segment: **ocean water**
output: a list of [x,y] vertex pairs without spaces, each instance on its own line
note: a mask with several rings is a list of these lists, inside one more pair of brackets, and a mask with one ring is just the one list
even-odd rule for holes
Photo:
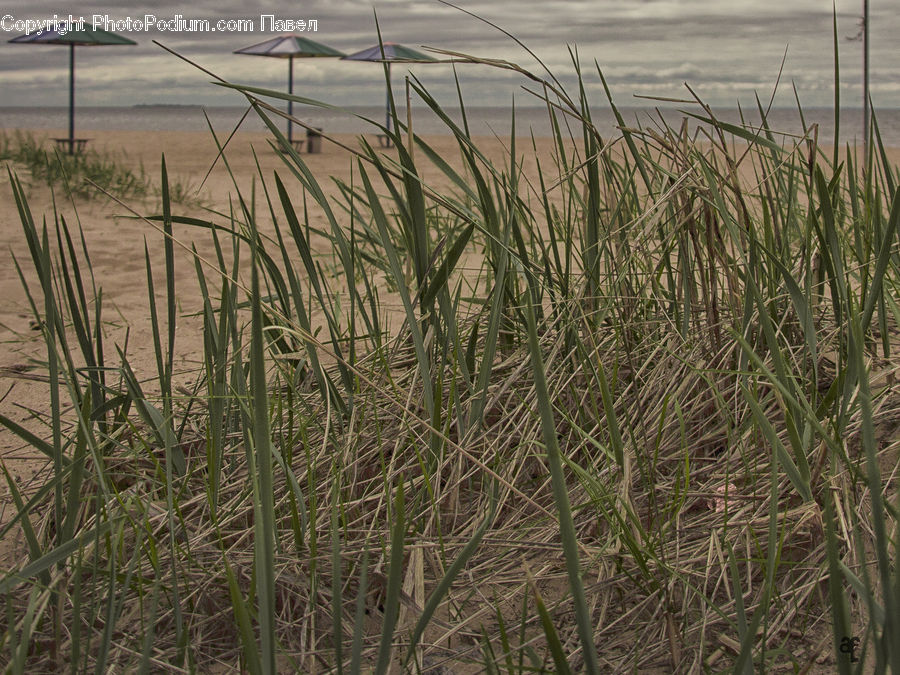
[[[245,110],[238,107],[162,106],[82,107],[76,109],[76,132],[107,129],[153,131],[207,131],[206,115],[217,132],[228,132],[238,124]],[[295,106],[294,115],[315,127],[320,127],[331,133],[372,133],[374,128],[361,117],[384,123],[384,109],[380,107],[356,108],[348,113]],[[0,107],[0,129],[28,128],[33,129],[51,128],[64,129],[68,127],[68,107]],[[508,108],[488,107],[470,107],[465,110],[471,134],[509,136],[512,114]],[[699,124],[680,109],[621,108],[626,125],[659,128],[662,117],[669,126],[679,128],[685,118],[692,131]],[[552,131],[545,108],[522,108],[515,110],[517,136],[550,136]],[[881,136],[886,146],[900,147],[900,109],[876,110]],[[769,125],[774,131],[800,135],[804,126],[796,109],[775,108],[768,115]],[[819,143],[832,143],[834,136],[834,115],[830,108],[812,108],[803,110],[806,125],[819,124]],[[858,109],[842,110],[840,122],[840,143],[859,142],[862,138],[862,112]],[[413,107],[413,126],[417,133],[439,134],[450,133],[444,123],[428,109]],[[605,138],[619,135],[615,118],[607,106],[591,111],[594,124]],[[243,130],[264,131],[266,126],[251,112],[240,126]],[[716,117],[731,123],[739,123],[742,115],[736,110],[715,110]],[[462,124],[460,109],[448,108],[447,112],[455,122]],[[747,115],[750,124],[758,124],[758,115]],[[400,110],[401,120],[406,118],[405,110]],[[698,114],[697,108],[688,111]]]

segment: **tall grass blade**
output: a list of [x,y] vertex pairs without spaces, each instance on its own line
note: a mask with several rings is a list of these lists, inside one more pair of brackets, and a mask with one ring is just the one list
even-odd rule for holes
[[381,636],[378,651],[378,656],[374,672],[378,675],[383,675],[388,671],[393,652],[393,637],[399,611],[399,603],[403,573],[404,545],[406,531],[404,485],[401,480],[397,485],[393,511],[394,519],[390,544],[390,555],[384,603],[384,612]]
[[251,468],[256,472],[252,477],[255,521],[254,526],[254,555],[258,605],[259,639],[262,673],[269,675],[276,672],[275,541],[275,523],[272,457],[274,450],[272,446],[269,421],[269,397],[266,379],[265,350],[262,305],[260,293],[259,262],[255,225],[251,237],[251,296],[250,385],[250,402],[252,413],[252,442],[254,463]]
[[560,533],[565,556],[568,581],[575,607],[575,618],[578,628],[586,671],[593,673],[600,672],[593,633],[593,622],[582,583],[577,541],[558,442],[552,403],[550,399],[537,331],[534,308],[530,303],[526,309],[528,342],[536,388],[543,438],[547,454],[547,460],[550,467],[554,498],[558,513]]

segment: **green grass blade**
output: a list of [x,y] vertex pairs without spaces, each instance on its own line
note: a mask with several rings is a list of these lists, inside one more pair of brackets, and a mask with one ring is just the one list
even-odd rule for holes
[[406,529],[404,487],[402,481],[397,484],[394,506],[394,524],[392,531],[387,585],[385,592],[383,623],[377,661],[374,671],[376,675],[384,675],[387,671],[391,661],[393,650],[393,637],[399,611],[399,603],[403,572],[404,544]]
[[363,634],[365,629],[366,597],[368,590],[368,575],[369,553],[368,541],[366,542],[359,565],[359,580],[354,619],[354,628],[351,652],[350,673],[357,673],[361,672],[363,645]]
[[254,492],[254,510],[256,517],[254,525],[254,554],[257,589],[261,663],[263,674],[270,675],[276,672],[275,546],[275,523],[272,460],[273,449],[271,439],[269,420],[269,398],[266,380],[265,349],[262,308],[260,296],[259,264],[255,232],[252,241],[251,293],[250,394],[252,409],[252,437],[256,476],[252,477]]
[[[571,675],[571,671],[555,626],[534,580],[530,572],[526,570],[529,585],[533,594],[544,634],[547,639],[547,645],[556,667],[556,672],[560,675]],[[589,669],[585,663],[587,673],[597,673],[601,671],[594,669]]]
[[575,617],[581,642],[586,671],[593,673],[600,672],[593,634],[593,622],[582,583],[577,541],[557,437],[557,433],[538,338],[534,308],[530,303],[526,309],[529,348],[535,381],[543,437],[550,469],[553,491],[558,513],[560,533],[566,561],[567,576],[575,607]]
[[410,639],[410,644],[404,662],[404,667],[408,664],[414,653],[415,648],[437,609],[460,572],[478,549],[482,539],[493,522],[497,509],[497,497],[495,489],[492,497],[489,512],[457,557],[447,569],[436,587],[429,597],[417,622]]
[[20,584],[37,576],[66,560],[78,549],[85,546],[86,542],[95,538],[105,536],[119,522],[115,520],[107,520],[99,523],[94,529],[88,530],[47,552],[38,559],[27,564],[19,572],[11,571],[0,581],[0,595],[8,593]]

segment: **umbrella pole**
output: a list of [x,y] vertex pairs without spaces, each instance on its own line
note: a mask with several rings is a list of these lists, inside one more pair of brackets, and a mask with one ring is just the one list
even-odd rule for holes
[[74,155],[74,117],[75,95],[75,45],[70,43],[70,72],[69,105],[69,154]]
[[[292,116],[292,101],[288,100],[288,140],[292,145],[292,120],[290,119]],[[293,59],[292,55],[289,59],[289,82],[288,93],[293,96]]]
[[864,162],[868,167],[869,151],[869,132],[871,112],[870,103],[869,88],[869,0],[864,0],[863,5],[863,29],[862,33],[863,47],[863,128]]
[[385,125],[388,133],[390,133],[391,129],[390,98],[391,100],[391,64],[388,60],[387,65],[387,81],[386,104],[386,123]]

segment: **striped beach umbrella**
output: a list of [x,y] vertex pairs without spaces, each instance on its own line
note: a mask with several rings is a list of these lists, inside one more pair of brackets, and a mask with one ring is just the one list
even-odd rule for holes
[[343,57],[345,60],[364,61],[383,63],[387,64],[387,75],[386,120],[385,125],[389,133],[391,128],[390,107],[390,89],[391,67],[392,63],[437,63],[436,59],[404,45],[390,42],[384,42]]
[[59,30],[44,30],[39,33],[26,34],[9,40],[10,43],[45,45],[68,45],[70,53],[69,119],[69,136],[68,140],[69,154],[74,154],[75,143],[74,124],[75,94],[75,46],[99,46],[136,45],[137,43],[120,35],[99,29],[93,29],[86,26],[81,22],[73,23],[64,33]]
[[[299,35],[293,34],[286,34],[278,36],[257,44],[233,51],[237,54],[253,55],[287,59],[289,63],[288,76],[288,93],[293,95],[293,58],[300,58],[343,57],[343,53],[332,48]],[[292,115],[292,101],[288,101],[288,118],[287,129],[289,142],[292,142],[292,123],[290,119]]]

